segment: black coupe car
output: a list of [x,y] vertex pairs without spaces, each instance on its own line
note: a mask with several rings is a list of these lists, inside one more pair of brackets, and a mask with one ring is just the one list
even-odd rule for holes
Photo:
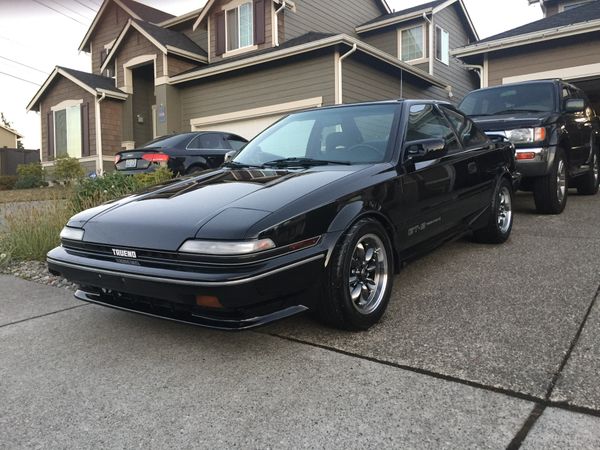
[[247,140],[237,135],[221,132],[191,132],[164,136],[156,139],[137,149],[123,151],[115,154],[115,168],[118,172],[129,174],[151,172],[162,165],[167,166],[176,175],[186,175],[219,167],[224,161],[227,152],[238,151],[247,144]]
[[75,215],[61,233],[62,245],[48,253],[49,270],[81,285],[76,298],[107,306],[225,330],[250,328],[310,309],[329,325],[352,330],[365,330],[381,319],[390,298],[394,274],[410,259],[446,241],[472,232],[477,241],[502,244],[509,236],[513,222],[512,203],[514,184],[519,180],[514,170],[514,147],[509,142],[492,142],[473,122],[447,103],[402,100],[317,109],[290,115],[256,137],[225,167],[167,184]]

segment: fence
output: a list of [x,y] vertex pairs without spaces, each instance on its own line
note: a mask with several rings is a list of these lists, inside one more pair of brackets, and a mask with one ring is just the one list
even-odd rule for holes
[[0,148],[0,176],[5,176],[16,175],[17,166],[20,164],[26,164],[40,161],[39,156],[39,150],[29,150],[6,148]]

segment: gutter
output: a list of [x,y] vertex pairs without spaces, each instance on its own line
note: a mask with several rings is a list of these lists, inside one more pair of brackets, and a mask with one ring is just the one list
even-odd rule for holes
[[423,14],[430,14],[433,10],[432,8],[428,8],[404,15],[390,18],[369,24],[356,27],[355,29],[358,34],[382,28],[399,23],[422,17]]
[[428,48],[429,66],[429,74],[433,76],[434,74],[434,54],[433,56],[434,48],[434,32],[433,15],[433,11],[431,20],[428,18],[427,13],[423,13],[423,19],[429,24],[429,28],[428,32],[429,36]]
[[102,141],[101,118],[101,109],[100,104],[106,97],[106,92],[102,92],[101,97],[96,99],[95,104],[95,112],[96,134],[96,154],[98,160],[97,163],[97,171],[99,175],[103,175],[103,160]]
[[600,30],[600,19],[595,20],[573,25],[568,25],[552,29],[548,29],[540,31],[482,43],[472,45],[451,51],[452,56],[463,57],[477,55],[483,53],[530,44],[582,34]]
[[335,104],[343,104],[343,61],[357,51],[358,47],[356,42],[353,46],[348,52],[338,58],[337,59],[337,82],[336,99]]
[[279,24],[278,17],[279,13],[283,11],[286,7],[286,0],[283,0],[281,5],[275,12],[275,18],[273,26],[273,30],[275,37],[275,47],[279,47],[280,46],[279,35]]
[[470,70],[471,70],[475,71],[478,75],[480,80],[480,89],[485,87],[484,84],[483,73],[484,75],[484,69],[483,65],[465,64],[463,64],[464,67]]

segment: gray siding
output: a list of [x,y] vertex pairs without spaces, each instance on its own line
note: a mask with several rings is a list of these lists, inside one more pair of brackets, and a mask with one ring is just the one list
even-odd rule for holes
[[324,105],[332,105],[335,100],[335,77],[333,52],[324,53],[307,58],[288,59],[284,61],[256,68],[250,68],[232,75],[223,75],[200,80],[180,89],[182,130],[189,130],[191,119],[268,106],[322,96]]
[[397,28],[393,27],[381,30],[377,30],[373,32],[362,34],[361,39],[368,44],[373,46],[395,57],[399,57],[398,40],[398,33]]
[[208,51],[208,34],[206,21],[203,21],[198,28],[194,32],[192,24],[195,22],[187,22],[178,26],[173,28],[173,30],[181,32],[186,35],[199,46],[204,50]]
[[286,41],[312,31],[336,34],[344,33],[356,36],[355,28],[360,25],[370,20],[378,17],[384,13],[376,0],[296,0],[297,12],[284,10],[285,34]]
[[343,103],[350,103],[383,100],[391,100],[401,98],[429,98],[428,93],[424,90],[424,86],[414,77],[405,73],[401,77],[400,70],[390,70],[389,66],[385,67],[379,62],[360,56],[353,56],[344,61],[342,70],[343,90]]
[[[475,89],[479,88],[479,78],[474,72],[466,70],[461,61],[454,57],[450,56],[450,64],[448,66],[435,59],[435,45],[434,48],[434,75],[452,87],[454,96],[452,102],[459,102],[466,94]],[[468,45],[470,41],[467,23],[462,19],[462,15],[459,15],[459,6],[456,4],[443,10],[434,16],[434,24],[441,27],[450,34],[450,50]]]

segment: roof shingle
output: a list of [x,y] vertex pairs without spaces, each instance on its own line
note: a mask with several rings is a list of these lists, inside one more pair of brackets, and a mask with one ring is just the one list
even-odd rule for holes
[[145,31],[161,44],[165,46],[170,46],[202,56],[207,56],[207,51],[199,46],[184,34],[167,28],[163,28],[144,21],[136,20],[134,21]]
[[137,15],[143,20],[153,23],[159,23],[172,18],[176,16],[138,2],[133,0],[120,0],[124,5]]
[[115,80],[112,78],[102,76],[90,73],[80,71],[64,67],[58,66],[58,68],[66,72],[70,75],[77,79],[87,86],[93,89],[98,90],[104,90],[122,93],[115,85]]
[[360,27],[368,25],[382,21],[406,15],[422,10],[432,9],[444,3],[447,0],[436,0],[409,8],[394,12],[395,13],[387,14],[383,15],[364,23],[360,25]]

